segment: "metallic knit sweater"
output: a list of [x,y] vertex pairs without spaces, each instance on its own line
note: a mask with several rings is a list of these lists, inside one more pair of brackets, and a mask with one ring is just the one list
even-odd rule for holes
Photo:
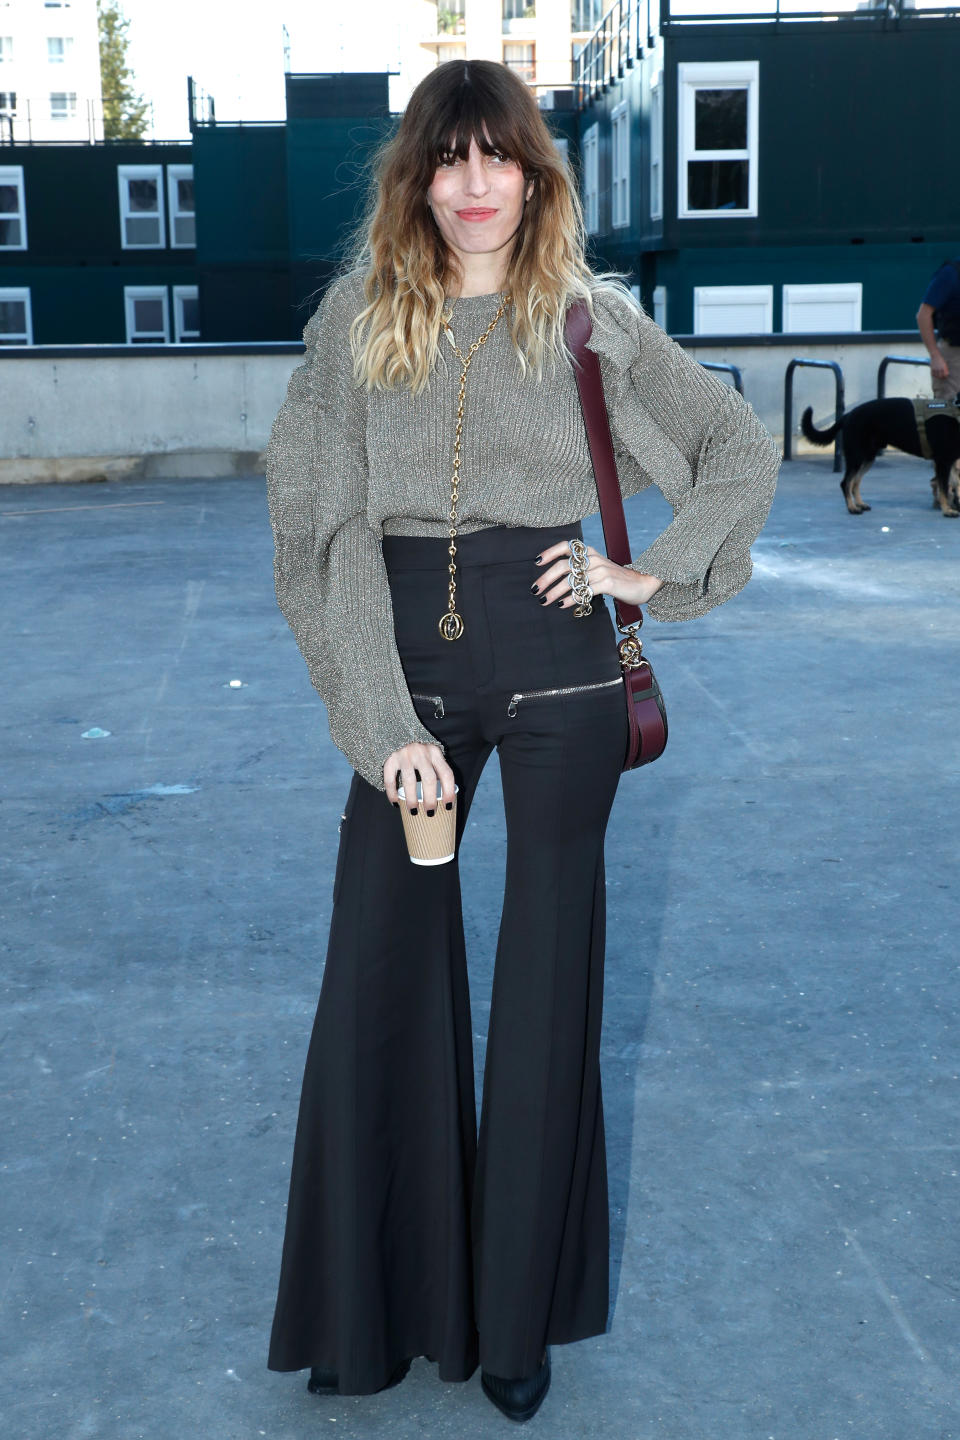
[[[383,791],[383,763],[392,751],[411,741],[438,743],[415,714],[395,641],[390,593],[380,542],[385,534],[447,537],[459,363],[445,341],[428,389],[416,397],[405,387],[370,392],[354,383],[348,329],[363,304],[361,276],[349,275],[333,283],[304,329],[306,359],[293,373],[266,450],[267,497],[275,542],[274,573],[278,603],[296,638],[314,686],[326,704],[332,739],[364,779]],[[698,616],[737,593],[751,576],[750,545],[768,516],[781,456],[769,435],[743,397],[694,361],[623,293],[597,288],[591,345],[600,361],[624,498],[655,482],[674,510],[674,521],[631,564],[666,582],[645,608],[655,619],[677,621]],[[572,366],[564,361],[538,379],[521,373],[505,316],[473,361],[467,379],[458,524],[460,534],[496,525],[560,526],[597,512],[599,505]],[[483,295],[457,300],[450,325],[463,354],[496,314],[499,296]],[[437,615],[446,607],[446,565],[437,575]]]

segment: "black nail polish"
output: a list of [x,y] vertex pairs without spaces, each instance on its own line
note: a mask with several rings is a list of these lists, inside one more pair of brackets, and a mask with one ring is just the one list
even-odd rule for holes
[[395,802],[391,802],[394,808],[399,808],[399,801],[393,801]]
[[453,802],[445,802],[445,809],[449,811],[453,809]]
[[543,596],[540,600],[541,605],[548,603],[548,596]]
[[435,813],[435,809],[427,809],[426,813],[428,817],[432,817]]
[[538,554],[536,558],[536,562],[534,563],[541,563],[543,558],[542,554]]
[[410,811],[410,815],[414,815],[418,814],[418,809],[417,807],[413,807]]
[[532,592],[536,593],[538,590],[538,582],[535,582],[530,588]]

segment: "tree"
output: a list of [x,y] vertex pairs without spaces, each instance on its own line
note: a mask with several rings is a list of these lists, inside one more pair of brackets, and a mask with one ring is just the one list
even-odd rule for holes
[[105,140],[142,140],[147,127],[150,109],[149,104],[134,91],[132,72],[127,64],[128,32],[130,21],[123,16],[117,0],[97,0],[100,64]]

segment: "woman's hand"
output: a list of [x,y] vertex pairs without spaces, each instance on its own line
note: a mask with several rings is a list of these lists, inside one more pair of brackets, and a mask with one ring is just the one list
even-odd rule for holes
[[[590,562],[586,572],[587,582],[594,595],[605,594],[630,604],[639,605],[646,603],[656,594],[664,582],[659,579],[616,564],[592,546],[586,544],[585,549]],[[560,608],[570,608],[578,603],[570,587],[570,551],[568,542],[564,540],[546,548],[535,562],[541,572],[534,591],[545,605],[560,600]]]
[[[384,764],[383,773],[387,798],[396,805],[400,804],[396,777],[399,770],[406,803],[411,812],[418,809],[415,771],[419,772],[425,808],[430,815],[440,802],[450,809],[455,796],[455,777],[439,745],[412,742],[389,754]],[[441,801],[436,801],[438,779],[442,785]]]

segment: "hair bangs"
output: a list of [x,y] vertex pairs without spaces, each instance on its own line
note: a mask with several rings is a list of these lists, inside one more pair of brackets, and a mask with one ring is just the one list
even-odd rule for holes
[[449,94],[443,110],[437,117],[439,127],[436,142],[428,153],[432,165],[453,156],[466,162],[473,139],[484,154],[491,156],[498,153],[517,162],[525,169],[522,152],[524,148],[518,130],[517,117],[498,95],[482,92],[481,88],[465,79],[461,86]]

